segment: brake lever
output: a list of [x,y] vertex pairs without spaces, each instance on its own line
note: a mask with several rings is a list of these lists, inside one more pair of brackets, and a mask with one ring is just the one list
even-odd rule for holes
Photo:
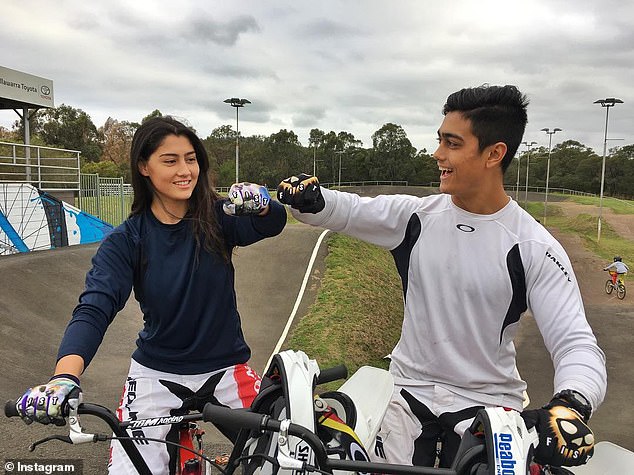
[[69,439],[70,443],[74,444],[78,444],[90,442],[97,442],[99,439],[99,434],[94,434],[84,433],[82,429],[78,412],[78,404],[74,405],[69,405],[69,413],[68,420],[70,428]]
[[304,461],[295,459],[292,455],[290,449],[290,441],[288,432],[288,428],[291,423],[291,421],[287,419],[280,421],[280,429],[278,435],[278,452],[277,459],[280,467],[286,469],[301,471],[305,471],[306,465]]
[[59,440],[65,443],[71,444],[73,443],[70,437],[69,436],[55,435],[51,435],[40,440],[33,442],[29,447],[29,451],[32,452],[36,449],[36,447],[52,440]]

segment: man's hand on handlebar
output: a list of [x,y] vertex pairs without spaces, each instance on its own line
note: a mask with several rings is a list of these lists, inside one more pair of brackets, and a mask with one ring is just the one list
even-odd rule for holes
[[543,465],[549,465],[557,467],[566,466],[577,466],[585,464],[594,453],[594,436],[592,431],[586,424],[587,418],[579,412],[568,402],[559,398],[554,398],[550,403],[540,409],[526,410],[521,414],[525,421],[528,428],[536,426],[539,434],[539,443],[535,451],[535,461]]
[[44,424],[54,424],[60,426],[67,424],[65,418],[68,414],[68,406],[75,408],[81,403],[82,394],[79,381],[76,377],[66,374],[53,376],[48,383],[30,388],[16,401],[16,410],[25,423],[29,424],[35,421]]
[[324,209],[325,203],[317,177],[302,173],[297,176],[292,176],[284,180],[278,185],[277,192],[278,199],[281,203],[289,205],[302,213],[317,213]]

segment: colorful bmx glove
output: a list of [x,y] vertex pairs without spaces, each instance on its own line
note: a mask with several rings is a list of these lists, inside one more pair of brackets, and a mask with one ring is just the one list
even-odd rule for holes
[[229,190],[228,199],[223,205],[223,209],[226,214],[231,216],[258,215],[269,205],[271,199],[266,187],[259,185],[246,182],[233,184]]
[[59,426],[65,425],[69,407],[77,408],[81,402],[82,396],[79,380],[72,375],[54,375],[48,383],[30,388],[16,401],[16,408],[20,416],[25,423],[29,424],[35,421],[44,424],[53,424]]
[[302,213],[317,213],[323,210],[325,206],[325,202],[321,192],[320,186],[317,177],[306,174],[301,174],[297,176],[292,176],[284,180],[278,185],[277,192],[278,199],[281,203],[289,205]]

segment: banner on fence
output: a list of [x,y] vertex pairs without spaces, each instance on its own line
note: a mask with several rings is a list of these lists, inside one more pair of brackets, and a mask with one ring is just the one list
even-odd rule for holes
[[0,256],[14,253],[56,248],[71,245],[99,242],[114,226],[97,218],[28,184],[0,184]]

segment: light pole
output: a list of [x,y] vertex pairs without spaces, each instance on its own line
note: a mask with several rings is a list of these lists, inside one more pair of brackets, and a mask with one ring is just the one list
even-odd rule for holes
[[245,104],[249,104],[251,103],[248,99],[234,98],[230,98],[223,101],[231,106],[236,108],[236,136],[235,159],[235,183],[239,183],[239,120],[239,116],[238,114],[239,108],[244,107]]
[[515,199],[516,203],[518,200],[519,188],[520,170],[521,160],[521,156],[519,153],[518,156],[517,176],[516,185]]
[[341,155],[346,152],[342,151],[336,151],[335,153],[339,155],[339,164],[338,183],[338,187],[340,190],[341,186]]
[[559,128],[550,129],[548,128],[543,128],[542,131],[549,135],[549,145],[547,165],[546,188],[545,194],[544,209],[544,225],[546,224],[547,208],[548,197],[549,187],[549,174],[550,164],[552,145],[552,135],[557,132],[563,130]]
[[604,137],[604,142],[602,164],[601,182],[600,191],[600,203],[598,220],[597,243],[600,239],[601,233],[602,205],[604,189],[605,169],[607,146],[607,141],[609,108],[615,106],[613,105],[623,103],[622,100],[615,98],[607,98],[605,99],[601,99],[594,102],[596,104],[601,104],[602,107],[606,108],[605,130]]
[[[531,142],[522,142],[522,144],[527,146],[527,154],[526,173],[525,186],[525,190],[524,209],[528,208],[527,207],[528,190],[529,176],[530,155],[532,146],[537,145],[537,142],[533,141]],[[519,162],[518,165],[519,167]],[[519,174],[519,169],[518,172]]]

